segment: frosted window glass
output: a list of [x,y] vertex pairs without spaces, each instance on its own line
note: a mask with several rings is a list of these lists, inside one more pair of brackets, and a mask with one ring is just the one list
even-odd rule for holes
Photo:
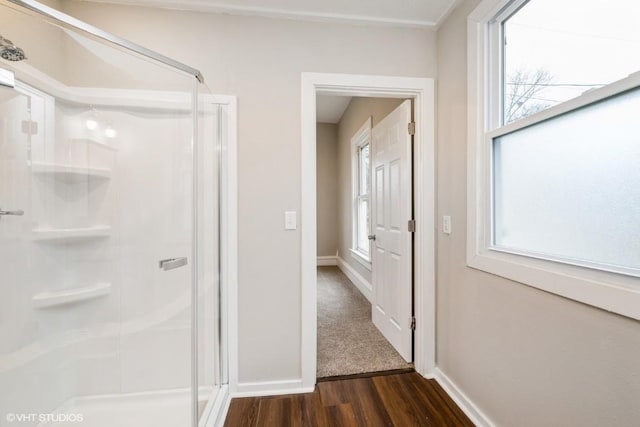
[[575,260],[579,264],[594,264],[612,266],[614,270],[640,275],[640,270],[628,272],[624,269],[640,269],[640,90],[635,90],[494,139],[493,143],[494,185],[493,243],[494,247],[563,260]]

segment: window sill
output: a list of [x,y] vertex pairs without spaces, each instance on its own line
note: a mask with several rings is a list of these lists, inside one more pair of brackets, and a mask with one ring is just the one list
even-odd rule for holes
[[357,250],[350,248],[349,250],[350,252],[352,257],[368,270],[371,271],[372,267],[371,260]]
[[636,278],[614,273],[599,271],[579,266],[562,264],[555,262],[487,250],[474,254],[469,254],[467,263],[470,267],[496,275],[551,293],[631,318],[640,320],[640,281]]

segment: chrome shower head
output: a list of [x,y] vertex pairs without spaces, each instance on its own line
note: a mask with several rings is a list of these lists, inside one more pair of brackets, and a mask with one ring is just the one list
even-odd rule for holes
[[4,38],[0,34],[0,57],[6,60],[14,62],[21,61],[26,59],[25,53],[22,49],[15,45],[9,40]]

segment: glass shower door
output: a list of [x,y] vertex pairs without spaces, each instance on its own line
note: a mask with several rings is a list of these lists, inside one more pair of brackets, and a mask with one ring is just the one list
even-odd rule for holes
[[[0,401],[0,427],[17,421],[26,426],[43,427],[81,425],[92,427],[122,425],[179,427],[192,425],[194,419],[192,393],[192,294],[194,249],[193,184],[192,110],[188,101],[173,109],[113,107],[106,105],[80,103],[51,95],[17,81],[16,88],[0,86]],[[90,123],[97,118],[100,135]]]
[[37,380],[29,375],[21,376],[15,367],[20,366],[29,355],[29,351],[18,351],[22,349],[28,349],[31,342],[30,338],[19,325],[27,324],[27,312],[32,308],[23,291],[30,285],[28,275],[30,264],[29,249],[24,233],[29,216],[29,195],[23,191],[24,185],[28,178],[28,157],[29,135],[23,131],[23,123],[30,123],[29,104],[29,97],[13,88],[0,86],[0,269],[1,273],[0,286],[2,293],[0,300],[0,384],[12,384],[12,388],[2,387],[0,391],[0,426],[22,413],[29,412],[28,398],[30,385]]

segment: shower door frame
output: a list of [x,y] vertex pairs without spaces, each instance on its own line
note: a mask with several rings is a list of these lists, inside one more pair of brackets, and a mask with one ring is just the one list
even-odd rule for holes
[[[221,385],[213,405],[209,414],[203,414],[203,422],[195,424],[201,427],[209,427],[222,426],[229,408],[231,397],[231,392],[237,387],[238,377],[237,353],[238,349],[238,325],[237,321],[238,299],[237,285],[238,277],[238,236],[237,232],[238,222],[237,146],[238,128],[237,96],[212,94],[205,97],[206,102],[226,107],[226,124],[227,134],[220,147],[219,156],[219,204],[220,222],[219,227],[220,249],[219,253],[220,277],[220,329],[220,349]],[[195,380],[197,385],[197,376]]]
[[151,50],[125,39],[91,25],[64,13],[33,0],[6,0],[12,3],[52,19],[63,23],[120,47],[169,66],[183,72],[196,78],[198,82],[204,83],[204,77],[200,71],[185,64]]

